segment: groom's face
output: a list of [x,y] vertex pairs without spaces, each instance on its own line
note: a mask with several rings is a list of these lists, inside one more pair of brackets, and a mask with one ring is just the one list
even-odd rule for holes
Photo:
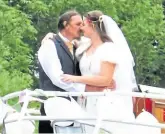
[[81,32],[80,33],[80,28],[82,25],[82,19],[80,15],[74,15],[76,16],[72,16],[70,20],[68,25],[67,26],[67,31],[70,36],[72,36],[73,40],[74,39],[80,38]]
[[93,28],[92,21],[91,23],[88,19],[84,19],[83,22],[81,29],[81,31],[82,31],[84,36],[87,37],[91,38],[90,37],[92,34],[93,36],[93,30],[94,32]]

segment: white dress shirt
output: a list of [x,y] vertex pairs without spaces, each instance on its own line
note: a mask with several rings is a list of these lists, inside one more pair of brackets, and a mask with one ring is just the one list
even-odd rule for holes
[[71,42],[59,32],[58,34],[63,41],[66,42]]
[[[42,44],[38,52],[38,58],[41,65],[44,71],[48,77],[49,77],[53,84],[59,87],[64,90],[71,92],[84,92],[85,90],[85,84],[79,83],[70,83],[64,82],[60,79],[62,78],[61,75],[65,73],[62,70],[61,64],[59,58],[57,54],[57,51],[54,42],[52,40],[46,39]],[[62,36],[62,39],[65,39],[61,34],[59,35],[60,37]]]

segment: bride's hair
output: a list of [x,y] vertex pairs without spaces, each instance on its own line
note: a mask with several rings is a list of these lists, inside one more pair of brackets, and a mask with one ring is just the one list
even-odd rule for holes
[[94,24],[94,26],[99,34],[102,41],[105,42],[112,42],[112,41],[108,35],[106,33],[105,27],[103,21],[101,20],[101,16],[104,14],[102,12],[98,10],[96,10],[88,12],[85,16],[88,20]]

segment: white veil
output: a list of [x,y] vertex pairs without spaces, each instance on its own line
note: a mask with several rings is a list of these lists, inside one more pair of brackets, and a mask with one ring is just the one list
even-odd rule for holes
[[102,15],[100,19],[100,21],[103,21],[105,29],[107,34],[112,40],[114,44],[118,45],[120,49],[121,49],[123,53],[126,57],[126,58],[130,59],[130,62],[131,60],[133,66],[135,65],[134,60],[134,59],[131,52],[127,42],[121,30],[116,23],[112,18],[106,15]]
[[[99,21],[103,21],[105,27],[106,33],[112,40],[114,44],[118,45],[118,46],[122,52],[122,53],[126,59],[130,60],[130,64],[131,62],[133,67],[135,64],[134,59],[131,52],[127,42],[121,30],[118,26],[116,22],[110,17],[106,15],[102,15],[99,19]],[[76,56],[79,60],[82,55],[82,53],[90,47],[91,43],[90,39],[89,39],[86,37],[82,37],[82,39],[78,42],[79,46],[76,51]]]
[[131,52],[128,44],[121,30],[118,26],[116,22],[110,17],[106,15],[102,15],[99,19],[101,19],[98,21],[102,21],[104,25],[106,32],[106,33],[111,39],[116,46],[117,44],[117,47],[121,50],[122,54],[122,58],[126,58],[122,60],[127,60],[127,64],[128,62],[126,69],[127,67],[127,71],[129,67],[129,71],[128,75],[130,74],[131,79],[132,81],[133,91],[138,90],[137,88],[137,84],[135,74],[133,68],[135,65],[134,59]]

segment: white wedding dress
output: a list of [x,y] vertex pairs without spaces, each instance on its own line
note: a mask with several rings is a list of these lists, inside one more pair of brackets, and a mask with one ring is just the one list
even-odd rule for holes
[[[115,44],[108,42],[106,42],[99,46],[94,53],[90,55],[86,55],[86,52],[84,52],[81,58],[80,63],[80,68],[82,75],[89,75],[87,76],[94,75],[99,75],[100,69],[101,61],[106,61],[117,64],[116,65],[116,66],[113,78],[115,80],[116,84],[116,90],[112,92],[124,91],[122,92],[131,92],[133,88],[137,87],[136,86],[136,83],[133,69],[131,65],[129,60],[126,59],[122,53],[122,52],[119,47],[118,48]],[[119,119],[128,121],[130,120],[131,121],[135,119],[133,112],[133,106],[132,97],[128,96],[123,96],[115,95],[117,96],[112,95],[114,96],[94,97],[89,97],[86,99],[86,103],[85,110],[92,115],[95,115],[104,118],[104,117],[108,117],[114,119]],[[114,133],[112,134],[117,134],[125,132],[129,129],[125,128],[130,126],[128,126],[123,125],[114,123],[102,123],[103,127],[104,127],[112,132]],[[92,134],[93,129],[89,127],[84,128],[86,129],[87,134]],[[103,91],[107,91],[106,89]]]

